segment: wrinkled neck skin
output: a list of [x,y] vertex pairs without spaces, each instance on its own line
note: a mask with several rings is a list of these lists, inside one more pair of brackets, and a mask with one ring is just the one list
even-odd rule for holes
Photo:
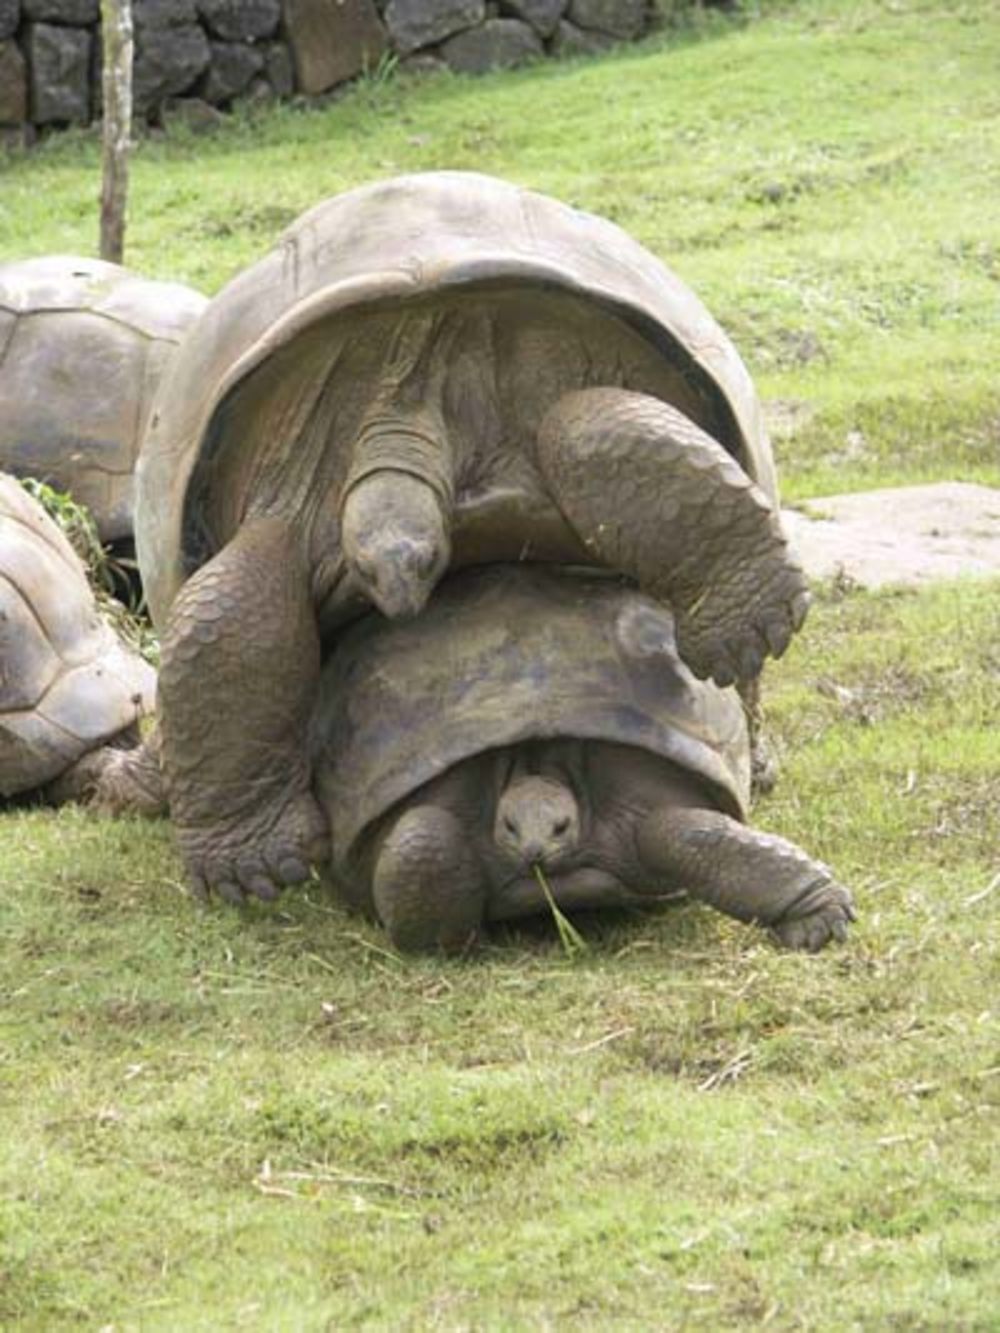
[[348,588],[353,588],[389,618],[409,618],[419,613],[451,558],[450,539],[455,483],[451,443],[445,426],[442,402],[448,346],[454,334],[447,320],[433,313],[421,313],[402,319],[389,346],[381,384],[361,423],[353,445],[339,514],[340,538]]

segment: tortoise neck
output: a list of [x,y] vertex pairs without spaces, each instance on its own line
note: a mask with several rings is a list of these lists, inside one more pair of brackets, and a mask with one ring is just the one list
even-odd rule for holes
[[382,412],[370,415],[361,427],[352,452],[352,461],[344,486],[344,498],[361,481],[377,472],[392,471],[406,473],[426,483],[435,490],[449,514],[453,506],[455,489],[451,454],[442,423],[434,419],[435,414],[418,411],[407,417]]

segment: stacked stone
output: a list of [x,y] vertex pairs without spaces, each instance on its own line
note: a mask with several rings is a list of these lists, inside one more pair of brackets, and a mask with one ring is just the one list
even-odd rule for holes
[[[133,0],[135,39],[134,96],[137,117],[155,121],[176,105],[228,107],[235,99],[322,95],[364,72],[375,72],[388,56],[413,71],[446,68],[465,74],[512,67],[544,56],[585,53],[641,36],[649,27],[651,0]],[[87,123],[101,115],[99,0],[0,0],[0,136],[31,127]]]

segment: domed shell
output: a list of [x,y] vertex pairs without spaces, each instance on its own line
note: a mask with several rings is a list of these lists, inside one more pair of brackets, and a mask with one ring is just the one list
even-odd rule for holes
[[484,751],[533,739],[568,737],[637,745],[701,777],[725,812],[744,819],[749,808],[750,762],[745,716],[737,692],[695,679],[677,656],[672,616],[666,608],[607,575],[508,565],[469,569],[442,582],[419,618],[400,624],[371,613],[344,633],[324,669],[311,746],[323,805],[333,814],[332,839],[336,865],[347,866],[364,831],[400,801],[459,762]]
[[155,691],[154,669],[124,647],[99,612],[80,561],[55,523],[12,477],[0,474],[0,796],[6,797],[41,785],[60,775],[85,753],[115,736],[152,708]]
[[[160,625],[181,582],[210,552],[201,548],[189,490],[199,469],[210,487],[218,484],[211,462],[225,446],[227,429],[244,445],[285,440],[290,474],[292,442],[331,372],[320,325],[343,312],[354,315],[440,296],[443,291],[468,293],[524,283],[601,306],[675,369],[696,397],[705,400],[718,437],[773,500],[775,487],[771,453],[752,383],[734,347],[696,296],[661,263],[615,224],[503,181],[475,173],[437,172],[402,177],[358,188],[320,204],[295,222],[269,254],[235,278],[212,302],[179,351],[157,397],[138,472],[139,556],[153,620]],[[256,370],[253,409],[239,415],[239,392]],[[227,473],[222,484],[238,489],[255,470],[244,459],[239,483]],[[238,519],[243,496],[229,502]]]
[[115,264],[69,256],[53,256],[0,264],[0,466],[22,476],[34,476],[70,493],[93,513],[103,540],[115,540],[131,534],[134,466],[154,388],[184,331],[203,309],[207,299],[184,285],[144,279]]

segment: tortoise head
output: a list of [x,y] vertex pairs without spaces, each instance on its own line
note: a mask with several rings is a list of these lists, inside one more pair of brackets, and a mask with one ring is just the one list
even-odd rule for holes
[[529,868],[538,865],[546,869],[554,869],[579,846],[581,818],[577,799],[569,785],[555,777],[530,774],[513,777],[504,788],[497,805],[494,823],[494,841],[502,852],[519,864]]
[[414,617],[421,610],[449,562],[451,547],[446,516],[439,494],[433,487],[410,473],[387,468],[366,475],[347,492],[341,515],[341,540],[345,562],[358,589],[389,619]]

